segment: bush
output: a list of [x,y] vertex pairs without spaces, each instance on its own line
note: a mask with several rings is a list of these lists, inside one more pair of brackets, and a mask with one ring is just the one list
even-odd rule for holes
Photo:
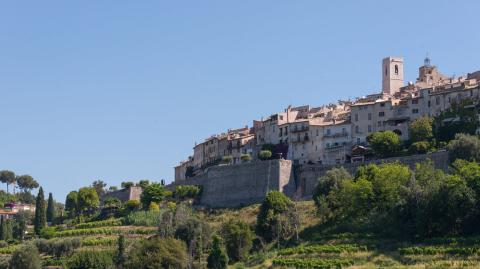
[[449,151],[450,159],[453,163],[456,159],[461,159],[469,161],[480,161],[480,140],[478,137],[466,134],[455,134],[455,139],[450,141],[447,147]]
[[127,214],[131,212],[136,211],[140,209],[140,201],[136,200],[130,200],[125,203],[124,203],[123,207],[124,213],[128,213]]
[[273,265],[282,267],[293,268],[311,268],[320,269],[341,268],[348,267],[353,265],[355,263],[351,260],[347,259],[329,259],[307,258],[276,258],[272,260]]
[[426,141],[418,141],[420,142],[415,142],[410,145],[409,149],[409,153],[412,154],[425,154],[429,151],[430,147],[430,143]]
[[126,261],[123,268],[128,269],[151,268],[169,268],[182,269],[187,268],[187,250],[185,244],[181,241],[171,238],[167,238],[163,239],[159,238],[153,238],[144,240],[131,248]]
[[60,257],[70,255],[74,252],[74,250],[81,246],[81,240],[78,238],[68,238],[60,239],[55,239],[50,240],[42,239],[38,239],[34,241],[35,246],[40,252],[60,258]]
[[13,252],[12,257],[10,261],[10,267],[17,269],[41,269],[41,260],[37,248],[31,244],[27,244],[19,248]]
[[242,154],[240,158],[242,162],[247,162],[251,161],[252,158],[250,154]]
[[222,163],[228,164],[232,162],[233,160],[233,156],[229,155],[225,156],[223,156],[221,160]]
[[76,253],[67,261],[67,265],[69,269],[110,269],[114,268],[113,253],[109,251],[87,250],[89,251],[81,251]]
[[258,155],[258,157],[262,160],[267,160],[271,158],[272,156],[272,151],[268,150],[261,150]]
[[41,229],[40,233],[40,237],[47,239],[50,239],[54,237],[55,236],[56,228],[54,227],[45,227]]
[[178,186],[175,188],[174,197],[181,200],[190,198],[191,199],[197,198],[200,195],[201,189],[199,186],[193,185],[181,185],[183,186]]

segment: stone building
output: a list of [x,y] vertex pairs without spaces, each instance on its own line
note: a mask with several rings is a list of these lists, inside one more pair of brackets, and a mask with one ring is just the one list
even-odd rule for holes
[[233,156],[233,164],[241,163],[241,154],[250,154],[255,162],[258,151],[264,147],[273,148],[275,158],[282,158],[290,160],[295,164],[310,164],[333,165],[352,161],[352,149],[367,146],[367,138],[370,133],[389,130],[398,134],[403,141],[409,139],[409,124],[414,120],[423,116],[435,117],[463,99],[478,99],[480,94],[479,87],[480,71],[456,78],[445,76],[433,65],[428,57],[424,60],[424,64],[418,68],[418,76],[415,82],[404,83],[404,60],[399,57],[387,57],[382,60],[382,91],[351,101],[339,101],[338,103],[314,107],[307,105],[295,107],[290,106],[283,111],[259,120],[254,120],[252,128],[241,128],[207,138],[204,142],[195,145],[193,156],[175,168],[175,180],[182,180],[188,167],[193,167],[196,175],[205,172],[205,168],[216,164],[224,156]]

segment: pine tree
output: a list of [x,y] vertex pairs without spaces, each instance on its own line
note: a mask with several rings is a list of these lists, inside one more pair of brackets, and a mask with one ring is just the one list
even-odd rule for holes
[[4,216],[1,216],[0,221],[0,240],[5,240],[6,227],[5,226],[6,223],[5,222]]
[[47,223],[48,222],[52,223],[55,217],[55,207],[53,198],[52,193],[49,193],[48,203],[46,215],[47,219]]
[[46,227],[46,208],[43,189],[44,188],[40,187],[37,197],[36,202],[36,206],[34,224],[34,230],[35,234],[39,235],[41,230],[45,227]]

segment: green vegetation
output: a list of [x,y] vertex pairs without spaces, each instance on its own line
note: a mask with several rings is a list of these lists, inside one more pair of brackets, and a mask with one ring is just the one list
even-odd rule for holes
[[392,131],[385,131],[372,133],[367,137],[367,140],[370,144],[374,152],[378,157],[383,158],[395,156],[397,155],[401,147],[401,143],[400,138],[397,134]]
[[35,215],[34,224],[34,228],[35,234],[40,235],[40,231],[44,228],[46,227],[46,221],[47,223],[46,216],[46,208],[44,194],[42,187],[40,187],[37,197],[36,202]]
[[207,259],[207,267],[210,269],[226,269],[227,267],[228,262],[228,258],[224,250],[224,248],[223,243],[221,238],[217,236],[214,236],[211,250]]
[[159,203],[163,201],[167,195],[167,191],[164,186],[159,183],[153,183],[143,190],[141,197],[141,202],[144,208],[148,208],[152,202],[155,203]]
[[272,151],[268,150],[262,150],[258,153],[258,157],[262,160],[267,160],[271,158],[272,156]]

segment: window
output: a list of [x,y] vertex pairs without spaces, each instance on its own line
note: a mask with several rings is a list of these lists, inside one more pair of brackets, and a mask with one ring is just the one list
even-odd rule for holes
[[385,116],[385,112],[381,111],[381,113],[380,111],[378,115],[380,116],[378,117],[384,117]]
[[412,113],[415,114],[416,114],[420,111],[417,109],[412,109]]
[[382,124],[381,121],[378,121],[377,124],[378,127],[381,127]]
[[382,107],[385,107],[385,103],[380,103],[381,108]]
[[372,126],[370,125],[368,125],[368,132],[372,132]]
[[411,102],[413,104],[418,104],[418,99],[412,99]]
[[316,132],[316,136],[319,136],[319,130],[317,128]]
[[372,118],[372,114],[370,113],[368,113],[368,120],[371,120]]
[[436,105],[439,105],[440,103],[440,97],[436,97]]
[[358,114],[355,114],[355,121],[358,121]]
[[330,129],[327,129],[326,133],[328,134],[326,135],[330,135],[331,132]]
[[356,133],[360,133],[360,131],[359,126],[355,126],[355,131]]
[[398,75],[399,74],[399,70],[398,65],[396,65],[394,66],[395,70],[395,74]]
[[357,138],[357,143],[360,143],[361,142],[360,138]]
[[283,116],[279,116],[280,120],[283,120]]
[[431,101],[429,99],[428,103],[428,107],[432,106],[431,105]]

